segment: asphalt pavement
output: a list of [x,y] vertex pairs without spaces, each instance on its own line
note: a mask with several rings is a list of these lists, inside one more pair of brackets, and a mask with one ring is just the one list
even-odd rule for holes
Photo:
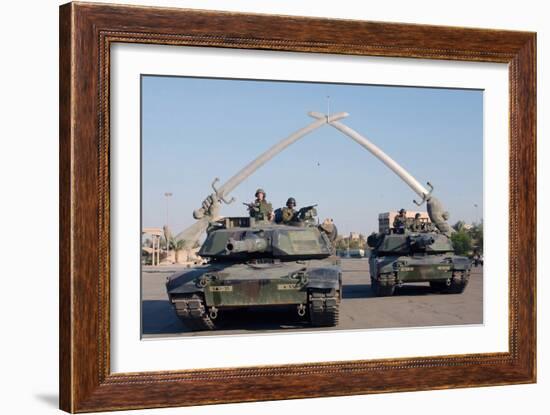
[[295,308],[268,308],[256,310],[246,309],[223,312],[218,319],[220,328],[214,331],[192,332],[178,319],[168,299],[165,288],[166,277],[175,271],[175,268],[151,267],[144,268],[142,275],[142,330],[144,338],[180,336],[196,336],[230,334],[241,334],[303,330],[341,330],[379,328],[415,327],[478,324],[483,324],[483,267],[473,268],[469,283],[463,293],[454,295],[434,293],[427,283],[419,284],[409,284],[397,289],[393,297],[376,297],[371,293],[367,259],[342,259],[343,277],[343,298],[340,307],[340,321],[338,326],[333,328],[313,328],[298,317]]

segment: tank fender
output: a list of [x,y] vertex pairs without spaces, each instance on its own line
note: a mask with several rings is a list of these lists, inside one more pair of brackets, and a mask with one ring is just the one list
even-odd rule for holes
[[199,287],[195,284],[185,284],[180,286],[179,286],[167,291],[170,295],[179,294],[204,293],[204,288]]
[[326,289],[339,288],[340,275],[341,273],[339,269],[334,267],[321,267],[315,268],[308,269],[307,273],[308,277],[308,282],[307,287],[310,288]]
[[203,288],[197,285],[196,281],[203,275],[204,275],[211,271],[207,267],[201,268],[183,271],[184,272],[178,272],[173,274],[167,278],[166,285],[167,292],[170,294],[179,294],[197,292],[203,292]]
[[379,257],[374,259],[375,263],[374,269],[376,269],[377,273],[381,274],[382,273],[390,273],[394,272],[394,263],[401,261],[408,259],[405,257],[385,256],[383,257]]
[[455,270],[468,270],[471,268],[472,264],[472,260],[466,257],[456,256],[451,259],[454,271]]

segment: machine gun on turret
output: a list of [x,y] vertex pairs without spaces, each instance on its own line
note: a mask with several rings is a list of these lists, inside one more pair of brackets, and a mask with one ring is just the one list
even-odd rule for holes
[[300,208],[296,215],[298,219],[299,220],[303,222],[308,222],[314,220],[314,219],[317,215],[317,209],[316,211],[317,204],[313,204],[315,205],[312,205]]
[[311,225],[315,224],[315,219],[314,219],[317,215],[317,209],[316,211],[317,204],[301,207],[299,210],[295,212],[290,220],[283,219],[283,209],[279,208],[274,211],[275,219],[275,223],[283,223],[295,226]]

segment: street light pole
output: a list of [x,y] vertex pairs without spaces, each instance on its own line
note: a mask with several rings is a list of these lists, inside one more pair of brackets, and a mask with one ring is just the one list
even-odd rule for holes
[[[165,199],[165,226],[168,227],[168,204],[169,198],[174,194],[170,192],[166,192],[164,193]],[[169,242],[167,238],[166,239],[166,247],[167,259],[168,261],[169,249]]]

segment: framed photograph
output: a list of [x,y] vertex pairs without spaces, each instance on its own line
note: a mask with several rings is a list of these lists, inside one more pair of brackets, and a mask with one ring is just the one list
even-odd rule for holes
[[70,413],[527,383],[536,382],[536,34],[525,32],[97,4],[69,3],[60,7],[60,408]]

